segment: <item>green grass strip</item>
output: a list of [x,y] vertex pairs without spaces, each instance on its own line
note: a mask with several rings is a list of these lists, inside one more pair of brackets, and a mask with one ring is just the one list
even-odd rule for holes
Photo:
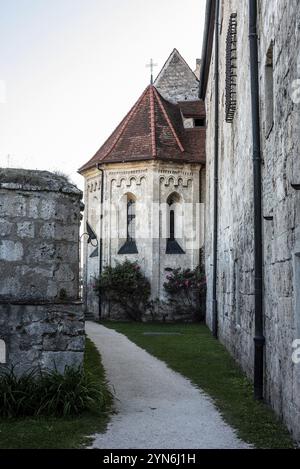
[[[124,334],[132,341],[151,354],[165,362],[169,367],[185,376],[210,396],[221,413],[225,421],[235,428],[239,437],[257,448],[293,448],[294,444],[287,429],[279,420],[269,406],[262,402],[258,402],[253,399],[253,387],[230,355],[222,345],[214,339],[206,326],[197,324],[187,325],[116,323],[106,323],[104,325]],[[152,336],[142,335],[149,332],[178,333],[183,335]]]

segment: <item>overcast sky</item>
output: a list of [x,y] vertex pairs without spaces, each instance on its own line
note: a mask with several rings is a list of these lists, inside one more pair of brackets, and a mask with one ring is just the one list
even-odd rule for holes
[[6,0],[0,0],[0,166],[7,167],[8,163],[13,167],[59,170],[71,176],[72,180],[82,187],[82,177],[76,174],[78,168],[91,158],[138,98],[150,81],[149,69],[145,66],[152,56],[158,66],[155,71],[156,75],[175,46],[194,70],[197,57],[201,56],[202,40],[205,11],[205,0]]

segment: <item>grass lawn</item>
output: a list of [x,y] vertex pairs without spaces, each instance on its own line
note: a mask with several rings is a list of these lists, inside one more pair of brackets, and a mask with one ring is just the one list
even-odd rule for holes
[[[98,414],[86,413],[79,417],[69,418],[30,418],[14,420],[0,420],[0,449],[57,449],[77,448],[91,441],[86,437],[96,432],[101,432],[105,430],[109,417],[109,402],[108,405],[108,411]],[[85,369],[93,375],[94,379],[103,385],[105,382],[104,372],[98,352],[90,340],[87,339],[86,343],[85,364]]]
[[[103,322],[104,325],[124,334],[131,340],[150,353],[165,362],[174,370],[185,376],[211,396],[226,421],[236,429],[240,438],[258,448],[294,448],[293,442],[286,428],[280,423],[271,409],[266,404],[253,400],[253,387],[223,346],[213,338],[208,328],[201,324],[185,325],[119,323]],[[178,336],[146,336],[142,333],[151,332],[170,332],[183,334]]]

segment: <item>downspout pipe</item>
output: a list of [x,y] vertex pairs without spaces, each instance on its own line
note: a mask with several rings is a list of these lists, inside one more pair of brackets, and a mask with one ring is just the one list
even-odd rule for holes
[[[99,277],[101,276],[103,268],[103,212],[104,190],[104,170],[102,169],[100,164],[98,164],[98,169],[101,173],[101,186],[100,207],[100,229],[99,250]],[[98,310],[99,320],[101,320],[102,316],[102,301],[100,292],[99,291],[98,304]]]
[[215,114],[214,157],[214,196],[213,219],[213,275],[212,298],[212,328],[213,336],[218,340],[218,310],[217,291],[218,269],[218,221],[219,209],[218,205],[219,191],[219,13],[220,1],[216,0],[215,25],[215,85]]
[[262,173],[261,168],[262,162],[260,132],[259,88],[258,42],[257,27],[258,14],[257,9],[257,0],[249,0],[249,31],[250,53],[251,93],[252,119],[253,157],[253,179],[254,201],[254,258],[255,280],[255,326],[254,349],[254,396],[256,400],[262,400],[264,395],[264,348],[265,344],[264,329],[263,306],[263,245],[262,222]]
[[208,59],[208,53],[207,53],[209,45],[210,28],[211,18],[214,13],[214,4],[216,0],[207,0],[206,9],[205,28],[204,32],[204,36],[202,50],[201,68],[200,75],[199,98],[204,100],[206,91],[206,69],[210,60],[210,56]]

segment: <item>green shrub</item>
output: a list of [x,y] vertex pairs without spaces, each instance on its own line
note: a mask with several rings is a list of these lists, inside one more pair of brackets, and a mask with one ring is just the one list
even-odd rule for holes
[[168,273],[164,284],[164,288],[168,295],[169,299],[169,304],[173,305],[174,308],[178,314],[192,313],[195,319],[203,314],[200,310],[201,299],[205,296],[206,290],[206,279],[205,274],[202,268],[199,265],[195,270],[178,268],[174,269],[169,268],[165,269]]
[[32,371],[20,377],[17,377],[13,369],[5,371],[1,371],[0,378],[0,417],[5,418],[24,416],[22,417],[34,415],[35,411],[35,402],[34,398],[38,393],[38,383],[36,379],[36,371]]
[[99,383],[95,383],[89,374],[85,373],[82,368],[75,369],[67,366],[63,375],[55,371],[49,371],[33,370],[19,377],[15,374],[14,369],[1,371],[0,378],[0,417],[5,418],[12,418],[34,416],[48,416],[55,417],[79,415],[85,411],[97,412],[105,409],[105,405],[109,401],[111,397],[108,392],[103,390],[99,387]]
[[96,292],[104,297],[104,299],[121,307],[129,319],[136,321],[140,321],[148,303],[151,290],[150,283],[141,271],[141,270],[137,263],[126,260],[122,263],[118,263],[113,267],[109,266],[105,268],[100,278],[95,280],[94,288]]

